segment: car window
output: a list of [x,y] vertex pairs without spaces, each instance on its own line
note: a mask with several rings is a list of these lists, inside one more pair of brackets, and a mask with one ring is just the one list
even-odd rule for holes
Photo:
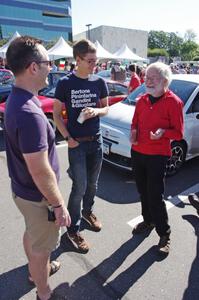
[[145,84],[143,84],[140,86],[127,96],[127,98],[125,98],[122,102],[126,104],[135,105],[139,97],[139,96],[143,95],[146,91],[145,86]]
[[172,81],[169,87],[184,103],[184,104],[186,103],[193,92],[198,85],[197,83],[187,81],[179,80],[175,79],[177,80],[172,80]]
[[107,83],[109,91],[109,96],[125,95],[129,94],[128,93],[128,91],[127,87],[124,86],[120,84],[114,83]]
[[[191,95],[198,85],[197,83],[186,81],[175,79],[173,79],[169,87],[169,89],[175,93],[183,102],[185,104],[188,100]],[[140,86],[127,96],[122,102],[126,104],[135,105],[139,97],[140,96],[146,92],[145,85],[146,84],[143,84]]]
[[111,73],[110,70],[104,70],[97,73],[97,75],[101,77],[105,77],[106,78],[111,77]]
[[67,74],[63,73],[49,73],[49,76],[52,76],[52,86],[56,86],[59,79]]
[[199,92],[194,99],[191,106],[190,107],[188,111],[188,113],[194,113],[199,112]]
[[10,84],[14,83],[14,76],[9,72],[4,71],[0,71],[0,84],[3,85]]
[[55,92],[55,87],[49,90],[44,94],[45,96],[50,98],[54,98]]

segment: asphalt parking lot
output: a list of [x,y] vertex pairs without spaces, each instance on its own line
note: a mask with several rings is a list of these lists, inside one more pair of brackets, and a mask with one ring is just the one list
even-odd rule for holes
[[[170,221],[172,230],[171,241],[171,251],[168,257],[163,259],[157,255],[158,236],[154,230],[148,235],[132,236],[132,225],[138,220],[140,213],[140,205],[135,184],[129,174],[104,164],[101,173],[95,208],[95,213],[102,219],[103,227],[101,232],[97,233],[90,231],[86,224],[82,222],[82,232],[91,245],[90,251],[84,255],[76,252],[71,245],[63,231],[61,246],[53,254],[53,258],[59,259],[62,264],[60,271],[50,278],[51,285],[59,295],[67,295],[69,300],[106,300],[110,299],[139,300],[147,299],[164,300],[199,300],[199,268],[198,251],[199,219],[193,208],[189,205],[186,195],[191,191],[199,191],[199,158],[188,161],[180,173],[166,180],[166,189],[165,198],[168,204]],[[19,299],[30,300],[35,299],[35,288],[29,285],[27,279],[28,273],[26,259],[23,251],[21,238],[24,230],[23,219],[12,201],[10,189],[2,134],[0,132],[0,198],[1,202],[0,217],[1,242],[0,247],[0,300],[15,300]],[[67,202],[71,186],[71,182],[67,175],[66,170],[68,166],[67,155],[67,148],[64,142],[60,142],[57,148],[61,165],[61,175],[60,188]]]

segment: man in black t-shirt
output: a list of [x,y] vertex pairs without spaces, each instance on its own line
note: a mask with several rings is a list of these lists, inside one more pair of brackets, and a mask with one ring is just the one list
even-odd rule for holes
[[[87,40],[80,40],[74,45],[73,50],[74,57],[76,61],[77,69],[75,73],[61,79],[58,83],[55,94],[54,111],[54,117],[57,127],[62,135],[68,142],[68,150],[70,170],[70,175],[73,182],[68,204],[68,209],[71,216],[71,225],[68,229],[68,237],[76,248],[83,253],[87,252],[90,249],[88,244],[79,232],[81,217],[84,218],[94,231],[100,231],[102,226],[101,223],[93,213],[94,198],[96,193],[99,174],[101,169],[102,161],[102,141],[100,131],[100,122],[99,117],[106,115],[108,111],[108,92],[106,84],[103,79],[92,74],[97,61],[95,45]],[[67,115],[67,125],[66,127],[61,116],[63,103],[65,104]]]

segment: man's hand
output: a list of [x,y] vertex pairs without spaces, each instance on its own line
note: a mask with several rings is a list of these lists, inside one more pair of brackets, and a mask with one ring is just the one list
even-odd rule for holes
[[160,139],[163,135],[165,131],[165,129],[159,128],[159,130],[158,128],[154,134],[151,130],[150,135],[151,140],[156,140]]
[[63,206],[59,206],[61,207],[54,208],[55,218],[56,216],[55,224],[60,227],[66,226],[69,227],[71,223],[71,219],[68,211],[65,206],[64,204]]
[[96,108],[91,107],[87,107],[82,110],[84,112],[85,120],[88,119],[95,117],[98,115],[98,109]]
[[70,148],[74,148],[79,146],[79,142],[74,139],[71,137],[68,139],[68,147]]
[[130,135],[130,140],[131,144],[136,145],[138,144],[137,139],[137,130],[136,129],[132,129]]

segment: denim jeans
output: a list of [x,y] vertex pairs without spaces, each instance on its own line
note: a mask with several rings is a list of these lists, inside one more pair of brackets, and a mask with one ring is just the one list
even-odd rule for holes
[[101,170],[102,162],[102,141],[100,136],[99,139],[100,140],[88,142],[81,142],[78,147],[72,148],[68,148],[70,174],[72,181],[72,189],[69,197],[68,208],[71,218],[71,225],[68,229],[69,232],[72,233],[79,231],[80,224],[81,218],[81,207],[83,212],[88,213],[92,212],[92,210],[94,203],[94,198],[96,194],[98,182],[99,175]]

